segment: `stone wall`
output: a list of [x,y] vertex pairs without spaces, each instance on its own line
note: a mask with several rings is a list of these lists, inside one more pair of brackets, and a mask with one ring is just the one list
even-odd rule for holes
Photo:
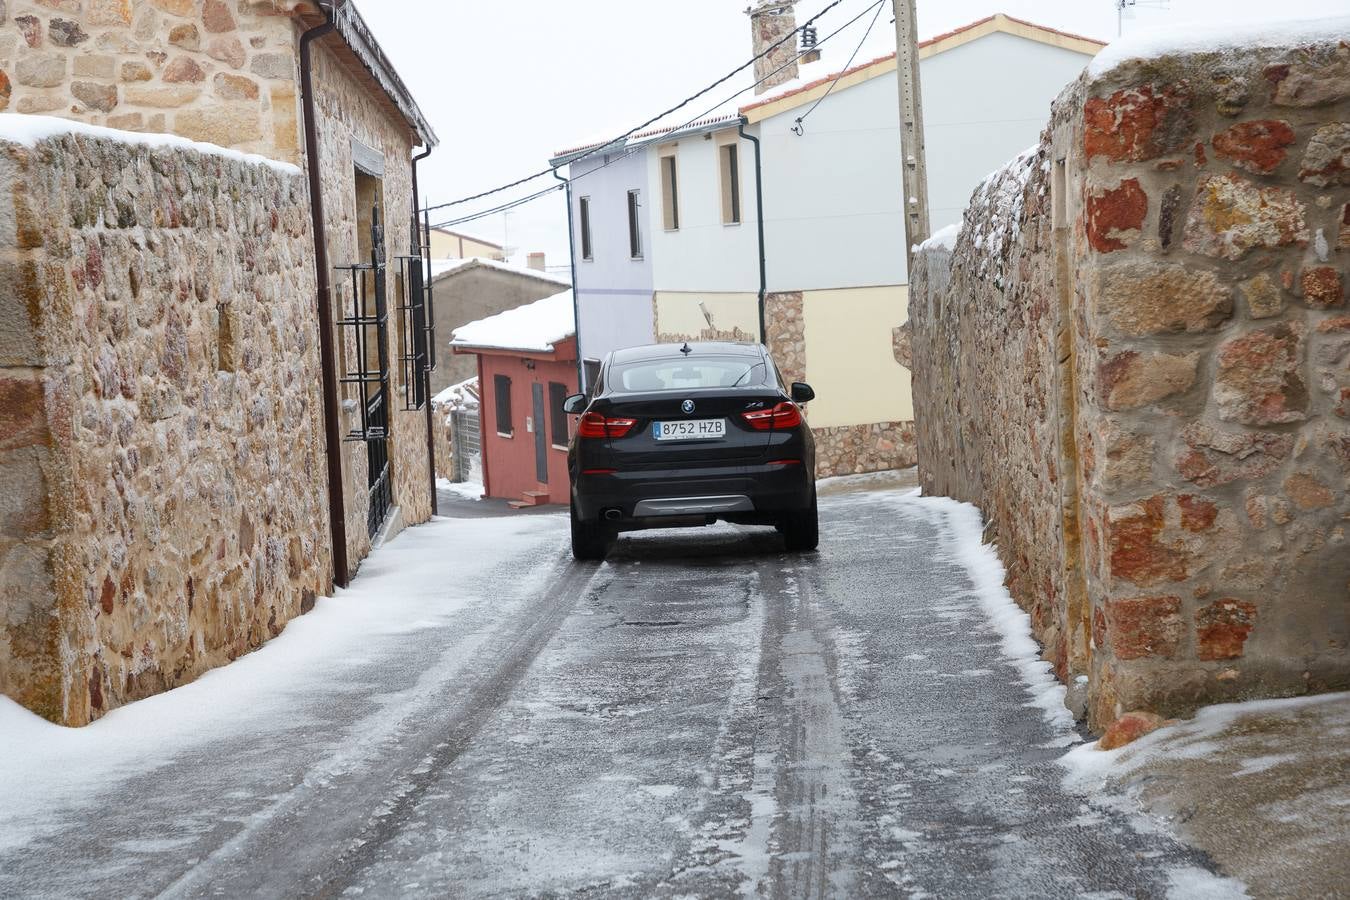
[[296,83],[296,28],[287,14],[296,3],[283,0],[241,3],[224,0],[10,0],[0,5],[0,111],[50,114],[129,131],[169,133],[299,163],[300,131]]
[[1350,684],[1350,552],[1345,539],[1350,510],[1350,325],[1343,296],[1350,240],[1350,46],[1335,36],[1300,47],[1188,54],[1128,61],[1076,83],[1057,100],[1040,147],[977,191],[952,254],[931,246],[919,256],[911,302],[921,477],[925,489],[976,502],[990,519],[1014,596],[1026,608],[1059,674],[1085,690],[1070,697],[1098,729],[1131,708],[1181,714],[1203,702],[1335,688]]
[[[399,362],[400,318],[397,308],[403,286],[397,257],[409,255],[411,244],[412,174],[413,139],[406,125],[373,98],[325,44],[316,44],[313,51],[315,99],[321,180],[331,265],[338,266],[365,261],[360,249],[371,211],[358,201],[353,139],[382,155],[384,169],[374,199],[379,203],[384,222],[388,273],[386,285],[389,314],[387,335],[390,370],[391,429],[389,448],[394,500],[405,525],[427,521],[432,511],[425,410],[404,410],[405,374]],[[372,546],[366,522],[369,509],[368,466],[364,443],[345,442],[343,467],[348,553],[352,575]],[[340,396],[344,404],[343,433],[360,427],[357,386],[347,385]],[[333,284],[334,320],[351,311],[351,281],[336,273]],[[339,327],[336,339],[340,367],[345,367],[356,355],[353,331]]]
[[0,479],[0,691],[54,721],[78,725],[132,699],[173,687],[260,644],[331,588],[311,240],[304,178],[298,170],[190,149],[129,144],[117,136],[66,133],[27,146],[0,142],[0,270],[5,284],[0,293]]

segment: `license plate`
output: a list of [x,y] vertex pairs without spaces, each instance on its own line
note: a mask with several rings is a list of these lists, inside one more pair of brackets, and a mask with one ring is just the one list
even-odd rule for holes
[[690,420],[655,422],[652,426],[653,437],[658,441],[677,440],[722,439],[726,434],[726,419],[706,419],[704,420]]

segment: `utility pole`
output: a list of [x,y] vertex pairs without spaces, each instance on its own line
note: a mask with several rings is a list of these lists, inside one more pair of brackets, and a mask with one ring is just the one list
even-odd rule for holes
[[902,173],[907,271],[912,271],[912,248],[929,237],[929,222],[923,122],[916,26],[915,0],[892,0],[895,19],[901,132]]

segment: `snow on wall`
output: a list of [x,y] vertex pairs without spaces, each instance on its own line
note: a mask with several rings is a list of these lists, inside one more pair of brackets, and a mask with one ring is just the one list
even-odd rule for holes
[[1245,46],[1244,54],[1216,52],[1212,39],[1194,53],[1171,52],[1168,45],[1139,45],[1081,78],[1057,100],[1040,146],[990,177],[974,194],[956,243],[930,241],[917,255],[910,303],[921,480],[925,490],[973,502],[984,510],[1008,573],[1010,592],[1028,611],[1047,657],[1070,685],[1069,704],[1099,729],[1132,708],[1179,714],[1206,702],[1324,690],[1350,684],[1350,625],[1345,616],[1350,569],[1344,521],[1350,510],[1350,326],[1345,296],[1350,240],[1349,176],[1341,162],[1350,146],[1350,47],[1335,22],[1319,31],[1272,29],[1264,41],[1230,32],[1222,46]]

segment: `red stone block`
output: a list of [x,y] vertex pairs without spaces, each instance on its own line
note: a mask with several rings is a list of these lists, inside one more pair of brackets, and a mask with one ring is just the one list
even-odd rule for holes
[[1150,657],[1171,658],[1175,656],[1183,636],[1180,598],[1173,596],[1147,596],[1111,600],[1106,603],[1106,618],[1111,650],[1117,659],[1134,659]]
[[1119,716],[1107,729],[1097,746],[1099,750],[1112,750],[1130,743],[1162,726],[1166,722],[1159,715],[1145,711],[1132,711]]
[[1196,612],[1197,638],[1197,653],[1200,660],[1207,661],[1223,660],[1240,658],[1243,654],[1245,642],[1254,626],[1257,608],[1250,602],[1229,598],[1222,598]]
[[1209,530],[1213,525],[1217,517],[1218,511],[1217,506],[1213,503],[1192,495],[1181,495],[1176,499],[1181,512],[1181,526],[1188,531],[1200,533]]
[[1126,244],[1115,235],[1141,229],[1147,213],[1148,199],[1137,179],[1125,179],[1118,187],[1086,198],[1086,226],[1088,242],[1096,251],[1105,253],[1126,248]]
[[1246,333],[1223,344],[1218,355],[1218,370],[1214,392],[1221,420],[1250,425],[1283,424],[1305,420],[1309,404],[1309,392],[1301,374],[1302,354],[1302,326],[1281,323],[1271,327]]
[[1260,120],[1236,124],[1214,136],[1212,143],[1217,154],[1232,161],[1235,166],[1259,174],[1269,174],[1286,158],[1288,147],[1294,143],[1295,135],[1289,123],[1282,120]]
[[1088,98],[1084,108],[1085,129],[1084,148],[1088,161],[1100,155],[1112,161],[1141,161],[1155,158],[1184,146],[1189,139],[1194,127],[1189,94],[1183,88],[1173,85],[1158,88],[1152,85],[1145,85],[1115,92],[1108,98]]
[[27,378],[12,378],[0,376],[0,451],[50,444],[50,440],[44,392],[42,382]]
[[1301,275],[1301,284],[1303,297],[1308,306],[1318,309],[1326,309],[1343,305],[1344,300],[1343,287],[1340,273],[1336,268],[1329,266],[1319,266],[1306,269]]
[[1108,535],[1111,575],[1142,585],[1182,581],[1190,576],[1191,555],[1180,544],[1163,542],[1165,495],[1158,495],[1135,504],[1136,513],[1115,518],[1108,522]]

